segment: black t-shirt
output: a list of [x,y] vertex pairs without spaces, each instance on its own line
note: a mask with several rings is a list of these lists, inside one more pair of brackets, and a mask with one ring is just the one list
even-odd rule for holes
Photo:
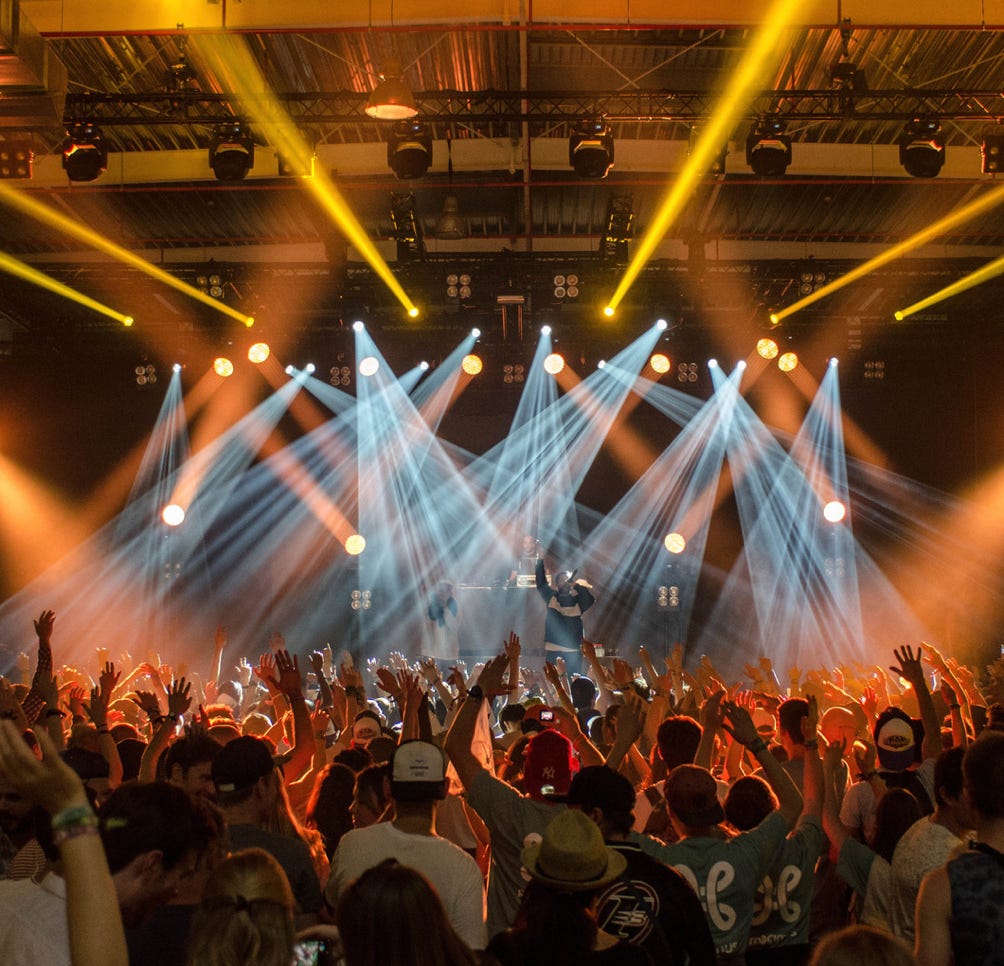
[[622,877],[604,889],[599,898],[597,920],[600,928],[622,940],[644,948],[656,963],[672,966],[715,966],[716,950],[704,911],[696,894],[685,878],[673,868],[643,853],[637,845],[627,842],[607,842],[625,857],[628,865]]
[[566,960],[556,960],[549,954],[545,955],[534,949],[532,944],[510,931],[497,934],[490,942],[485,952],[488,959],[492,958],[501,966],[653,966],[655,961],[640,947],[621,942],[604,950],[594,951],[584,956],[579,955],[571,956]]

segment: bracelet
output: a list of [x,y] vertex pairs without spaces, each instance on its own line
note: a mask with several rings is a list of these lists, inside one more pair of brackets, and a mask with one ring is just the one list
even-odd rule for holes
[[810,739],[804,741],[804,747],[812,749],[818,749],[818,739]]
[[66,840],[86,835],[99,835],[100,833],[96,818],[94,824],[80,825],[54,832],[53,837],[53,844],[57,847],[61,846]]
[[752,754],[758,754],[767,749],[767,744],[762,737],[758,737],[746,747]]
[[80,826],[98,827],[98,819],[92,807],[85,803],[64,808],[53,815],[50,822],[53,832],[58,832]]

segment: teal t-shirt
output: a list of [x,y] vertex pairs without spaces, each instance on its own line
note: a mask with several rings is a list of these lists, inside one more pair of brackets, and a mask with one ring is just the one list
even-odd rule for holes
[[795,829],[786,839],[757,890],[748,948],[775,947],[809,943],[810,912],[814,889],[814,872],[817,861],[828,840],[816,816],[803,816]]
[[746,950],[754,913],[754,897],[776,854],[786,840],[788,826],[780,812],[774,811],[754,829],[729,839],[692,837],[670,845],[665,845],[645,836],[632,834],[631,838],[649,855],[674,867],[685,877],[697,893],[706,914],[718,956],[738,955]]

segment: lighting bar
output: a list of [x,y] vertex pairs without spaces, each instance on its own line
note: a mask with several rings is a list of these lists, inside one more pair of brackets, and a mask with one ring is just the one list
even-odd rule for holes
[[118,261],[128,264],[151,277],[216,310],[236,319],[246,326],[253,325],[253,319],[215,299],[155,266],[145,259],[116,244],[83,224],[58,212],[28,195],[0,181],[0,201],[64,233],[76,238],[83,243],[107,254]]
[[930,306],[990,280],[1004,272],[1004,255],[929,296],[905,308],[895,312],[894,316],[897,321],[901,321],[914,314]]
[[633,257],[606,308],[615,310],[654,253],[672,224],[689,200],[694,185],[702,178],[728,138],[736,118],[752,97],[782,42],[787,36],[787,28],[801,4],[799,0],[776,0],[766,14],[738,68],[734,72],[711,117],[700,133],[680,173],[667,192],[655,217],[637,247]]
[[0,270],[16,276],[55,293],[113,319],[128,327],[132,325],[134,320],[131,316],[125,315],[54,279],[5,253],[0,252]]
[[819,300],[927,243],[968,220],[990,209],[1004,201],[1004,186],[998,186],[975,200],[951,213],[902,242],[890,248],[842,276],[837,278],[808,295],[777,312],[771,314],[770,321],[775,325]]

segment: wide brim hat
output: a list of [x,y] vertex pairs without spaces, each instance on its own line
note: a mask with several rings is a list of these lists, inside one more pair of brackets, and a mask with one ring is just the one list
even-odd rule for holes
[[547,827],[540,842],[526,846],[521,853],[522,864],[533,879],[550,888],[565,892],[583,892],[596,890],[618,879],[627,869],[627,860],[618,851],[607,846],[597,825],[581,811],[568,809],[557,816]]

